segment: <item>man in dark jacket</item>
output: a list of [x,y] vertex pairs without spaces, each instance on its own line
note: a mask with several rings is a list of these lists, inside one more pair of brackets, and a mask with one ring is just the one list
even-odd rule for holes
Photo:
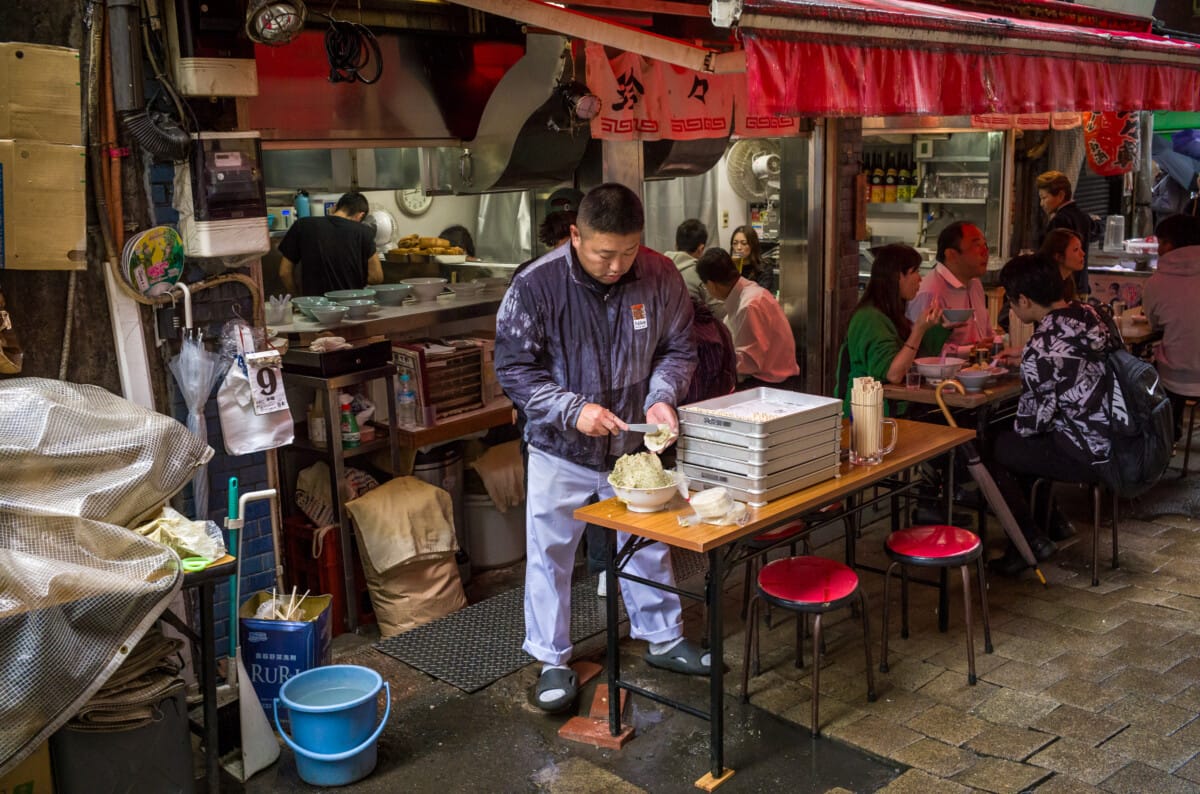
[[1083,269],[1075,273],[1076,293],[1080,295],[1090,294],[1088,275],[1088,253],[1091,240],[1091,219],[1072,199],[1073,191],[1071,182],[1063,173],[1056,171],[1047,171],[1038,176],[1036,184],[1039,196],[1039,203],[1048,216],[1046,232],[1058,228],[1064,228],[1074,232],[1081,238],[1084,254],[1084,264]]
[[[1036,327],[1020,358],[1020,370],[1024,388],[1019,399],[1013,431],[1000,434],[995,440],[993,473],[998,486],[1039,559],[1052,555],[1055,545],[1036,528],[1024,494],[1038,477],[1077,482],[1095,482],[1090,464],[1108,458],[1111,448],[1108,414],[1110,409],[1109,376],[1104,354],[1115,344],[1106,324],[1090,304],[1064,301],[1057,265],[1041,255],[1016,256],[1001,270],[1000,279],[1017,318]],[[1025,565],[1011,548],[998,564],[1002,573],[1018,573]]]
[[[614,495],[606,477],[619,456],[640,450],[643,436],[627,431],[627,421],[679,425],[674,408],[687,390],[696,362],[691,336],[693,309],[685,284],[671,261],[639,244],[645,220],[641,202],[626,186],[610,183],[593,189],[581,202],[569,242],[533,262],[512,280],[497,316],[496,369],[500,385],[527,417],[524,436],[528,444],[527,552],[524,650],[545,665],[532,697],[537,706],[552,713],[569,707],[577,694],[577,681],[570,667],[570,589],[574,555],[585,525],[572,517],[574,510],[595,498],[606,499]],[[622,593],[629,612],[632,637],[649,641],[648,663],[681,672],[708,674],[709,656],[683,637],[679,596],[622,578]],[[670,587],[674,584],[666,545],[655,543],[636,552],[623,570]]]

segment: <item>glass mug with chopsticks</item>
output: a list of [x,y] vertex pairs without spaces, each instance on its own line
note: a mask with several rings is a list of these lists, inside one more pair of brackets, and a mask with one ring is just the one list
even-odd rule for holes
[[[851,412],[849,462],[853,465],[875,465],[882,462],[883,456],[894,451],[898,440],[898,425],[894,419],[882,417],[880,405],[864,405],[851,403]],[[891,442],[885,447],[882,443],[884,426],[891,426]]]

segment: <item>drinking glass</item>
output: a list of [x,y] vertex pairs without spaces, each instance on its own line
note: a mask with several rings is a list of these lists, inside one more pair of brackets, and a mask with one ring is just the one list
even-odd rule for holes
[[906,374],[905,379],[905,385],[906,389],[913,390],[919,389],[921,385],[921,376],[919,371],[916,367],[912,367]]
[[[850,430],[850,439],[849,462],[854,465],[875,465],[881,463],[884,455],[891,453],[895,448],[898,438],[898,424],[892,419],[879,417],[873,420],[868,416],[864,418],[862,414],[878,414],[879,406],[872,406],[871,410],[860,412],[854,410],[856,405],[852,404],[852,422]],[[883,428],[890,425],[892,431],[891,442],[886,447],[882,445]]]

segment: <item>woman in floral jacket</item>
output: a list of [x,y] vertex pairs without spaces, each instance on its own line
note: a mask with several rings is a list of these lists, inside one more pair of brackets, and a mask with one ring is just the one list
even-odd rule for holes
[[[1111,448],[1108,419],[1110,384],[1104,353],[1116,344],[1105,321],[1091,305],[1063,300],[1062,281],[1057,265],[1042,255],[1014,257],[1001,271],[1000,279],[1017,317],[1036,328],[1019,361],[1023,386],[1013,431],[998,435],[993,450],[993,476],[1040,560],[1054,552],[1054,545],[1035,525],[1025,497],[1034,479],[1044,477],[1062,481],[1095,482],[1090,463],[1107,458]],[[1015,574],[1025,566],[1011,547],[997,567],[1000,573]]]

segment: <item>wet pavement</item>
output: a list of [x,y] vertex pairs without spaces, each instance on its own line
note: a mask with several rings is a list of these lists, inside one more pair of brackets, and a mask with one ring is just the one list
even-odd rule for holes
[[[899,600],[894,587],[888,673],[876,672],[877,702],[866,701],[861,624],[846,611],[829,614],[821,679],[822,739],[810,735],[810,670],[793,666],[794,621],[776,610],[773,628],[762,631],[762,674],[750,680],[750,705],[738,699],[742,659],[740,571],[731,575],[726,592],[726,763],[736,774],[720,791],[1052,792],[1095,791],[1133,792],[1200,791],[1200,512],[1200,474],[1179,479],[1179,457],[1161,483],[1145,497],[1121,504],[1119,570],[1110,569],[1111,538],[1106,511],[1100,537],[1100,586],[1091,587],[1091,511],[1086,492],[1063,485],[1058,499],[1079,530],[1042,568],[1050,583],[1045,589],[1028,572],[1018,579],[991,578],[988,590],[994,653],[984,653],[982,629],[976,612],[977,685],[968,686],[960,579],[952,576],[948,632],[937,631],[935,588],[913,585],[908,639],[899,637]],[[561,740],[556,732],[570,715],[546,716],[526,701],[539,667],[531,665],[470,696],[371,648],[366,637],[339,638],[338,661],[376,668],[392,684],[392,715],[381,739],[377,771],[345,791],[566,792],[686,792],[708,768],[708,723],[633,696],[625,712],[638,734],[619,752]],[[706,681],[649,669],[640,659],[645,644],[624,639],[621,662],[635,682],[706,704]],[[298,779],[289,749],[279,762],[243,787],[252,793],[314,790]],[[878,665],[883,576],[861,573],[870,604],[873,658]],[[867,525],[858,543],[859,561],[882,566],[885,520]],[[519,581],[520,567],[476,577],[470,590],[472,601]],[[582,645],[577,655],[603,662],[602,636]],[[1000,553],[1003,533],[989,525],[990,556]],[[687,612],[688,635],[699,636],[699,610]],[[816,551],[836,558],[841,541]],[[580,704],[590,704],[594,682],[583,689]]]

